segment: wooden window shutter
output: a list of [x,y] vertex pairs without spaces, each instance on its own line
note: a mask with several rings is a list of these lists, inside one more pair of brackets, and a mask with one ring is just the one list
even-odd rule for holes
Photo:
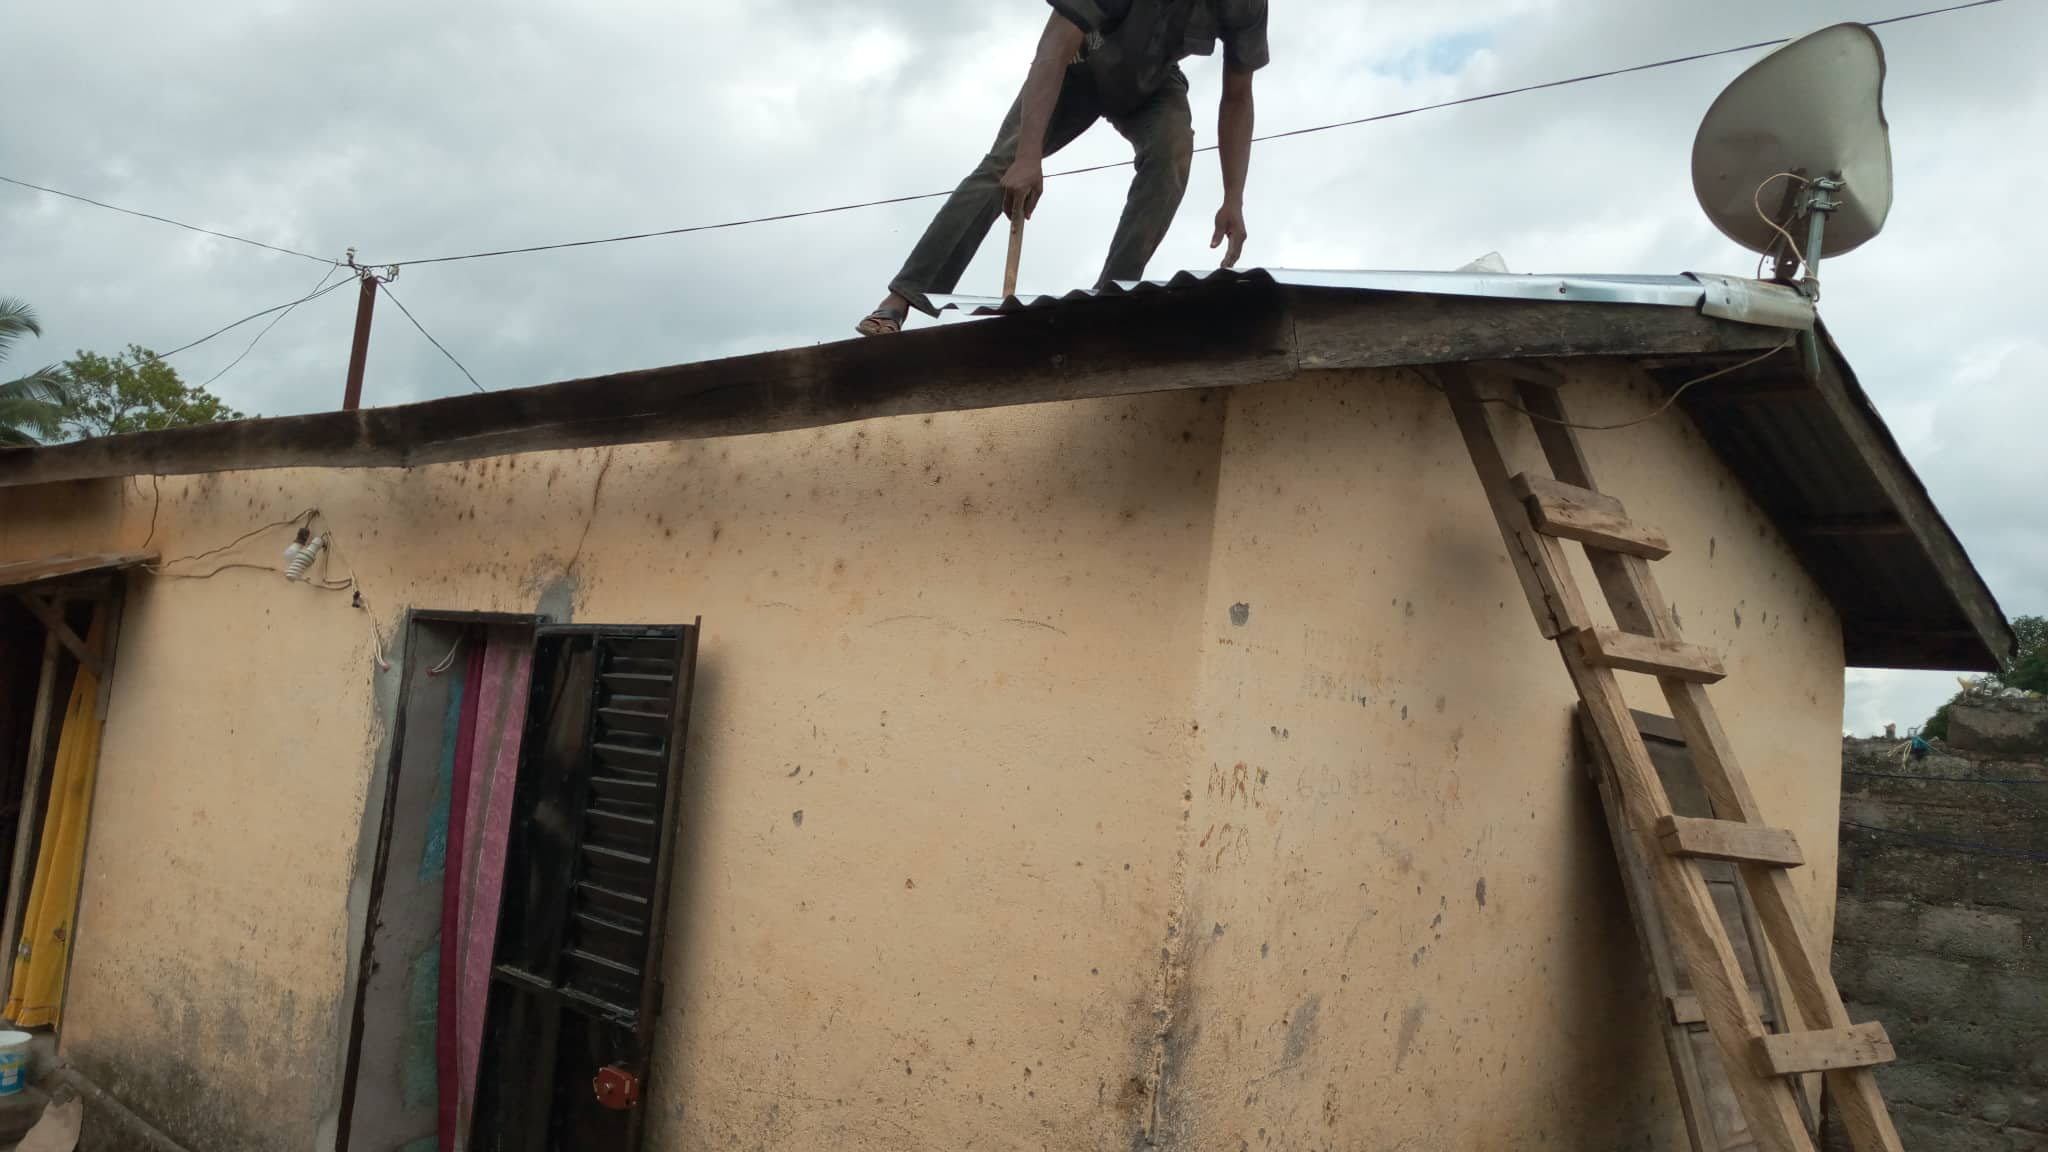
[[555,1152],[559,1150],[627,1152],[638,1147],[641,1133],[640,1090],[647,1080],[662,992],[660,969],[698,627],[558,626],[538,629],[530,701],[516,788],[470,1145],[484,1152]]

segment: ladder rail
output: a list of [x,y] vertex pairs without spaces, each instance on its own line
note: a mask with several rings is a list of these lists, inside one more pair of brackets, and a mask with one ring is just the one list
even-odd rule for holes
[[[1470,367],[1456,364],[1439,370],[1441,384],[1540,628],[1558,647],[1619,786],[1631,833],[1650,870],[1678,951],[1683,956],[1702,1010],[1759,1147],[1776,1152],[1808,1152],[1814,1147],[1787,1077],[1746,1075],[1766,1050],[1765,1032],[1695,859],[1667,856],[1655,841],[1658,823],[1673,812],[1630,716],[1613,668],[1588,659],[1588,632],[1594,625],[1571,575],[1561,539],[1537,531],[1526,506],[1516,497],[1505,456]],[[1816,1030],[1849,1030],[1846,1008],[1814,945],[1789,875],[1779,867],[1746,862],[1739,872],[1804,1023]],[[1761,825],[1761,814],[1701,682],[1659,674],[1658,683],[1694,757],[1697,773],[1718,819]],[[1584,550],[1619,628],[1659,643],[1680,644],[1679,630],[1643,556],[1587,545]],[[1596,493],[1600,491],[1553,383],[1524,371],[1513,373],[1517,395],[1556,481]],[[1826,1071],[1854,1145],[1863,1152],[1896,1152],[1899,1141],[1868,1066]]]
[[[1781,869],[1745,863],[1739,870],[1796,1006],[1796,1016],[1807,1028],[1832,1030],[1852,1027],[1845,1005],[1814,943],[1789,874]],[[1697,771],[1718,817],[1762,825],[1762,813],[1703,685],[1659,677],[1659,685],[1693,755]],[[1585,552],[1619,626],[1667,640],[1678,640],[1678,629],[1644,558],[1589,548]],[[1517,401],[1529,415],[1544,455],[1556,479],[1591,490],[1600,491],[1556,390],[1523,378],[1516,382]],[[1856,1149],[1899,1149],[1899,1140],[1870,1068],[1836,1069],[1826,1073],[1827,1089],[1836,1096],[1843,1121]]]
[[[1672,808],[1631,718],[1614,669],[1591,663],[1573,634],[1593,624],[1580,603],[1575,619],[1554,622],[1573,625],[1556,636],[1558,650],[1618,781],[1627,823],[1649,868],[1674,943],[1687,968],[1721,1060],[1730,1070],[1749,1067],[1756,1044],[1766,1035],[1748,996],[1747,983],[1698,869],[1685,860],[1666,856],[1655,842],[1655,827]],[[1470,374],[1460,366],[1446,371],[1445,391],[1510,548],[1510,556],[1534,570],[1523,586],[1542,590],[1530,599],[1540,621],[1552,609],[1554,588],[1570,592],[1574,585],[1557,540],[1534,533],[1526,510],[1508,488],[1509,476],[1495,431]],[[1734,1073],[1729,1078],[1759,1147],[1767,1152],[1812,1152],[1812,1143],[1799,1117],[1795,1100],[1785,1082]],[[1533,538],[1550,546],[1526,548],[1520,542]]]

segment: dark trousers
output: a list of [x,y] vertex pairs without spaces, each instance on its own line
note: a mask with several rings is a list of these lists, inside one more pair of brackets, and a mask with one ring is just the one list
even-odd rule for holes
[[[1105,117],[1134,147],[1135,171],[1098,285],[1115,280],[1142,280],[1146,264],[1166,234],[1185,192],[1191,165],[1193,137],[1186,79],[1177,67],[1172,70],[1166,84],[1127,114],[1103,109],[1092,78],[1082,66],[1069,67],[1046,133],[1043,152],[1050,157]],[[1011,108],[988,155],[959,185],[936,215],[889,288],[921,311],[936,315],[927,293],[951,293],[1003,208],[999,181],[1017,156],[1021,98]]]

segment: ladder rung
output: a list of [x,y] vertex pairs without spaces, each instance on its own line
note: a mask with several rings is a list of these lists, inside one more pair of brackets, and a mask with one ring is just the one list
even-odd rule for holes
[[1777,1076],[1851,1068],[1860,1068],[1891,1062],[1897,1057],[1882,1023],[1873,1021],[1840,1029],[1773,1034],[1757,1038],[1754,1043],[1755,1061],[1760,1074]]
[[1705,1017],[1696,995],[1690,992],[1679,992],[1668,996],[1668,1006],[1672,1023],[1678,1025],[1687,1025],[1705,1022]]
[[1573,540],[1612,552],[1655,560],[1669,556],[1671,548],[1661,532],[1629,521],[1620,502],[1611,496],[1546,477],[1520,473],[1512,481],[1515,492],[1529,508],[1533,528],[1546,535]]
[[1581,653],[1590,663],[1614,669],[1633,671],[1692,683],[1711,684],[1725,678],[1726,673],[1718,655],[1706,648],[1608,628],[1579,629],[1575,634]]
[[1747,823],[1666,815],[1659,822],[1658,832],[1668,855],[1790,867],[1803,866],[1804,858],[1794,835],[1788,830]]

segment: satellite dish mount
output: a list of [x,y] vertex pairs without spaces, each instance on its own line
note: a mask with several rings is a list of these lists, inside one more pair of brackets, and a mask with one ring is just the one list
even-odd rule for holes
[[[1802,293],[1817,301],[1819,297],[1818,273],[1829,216],[1842,208],[1844,201],[1836,195],[1846,189],[1846,182],[1837,176],[1806,177],[1793,172],[1794,180],[1775,219],[1788,231],[1777,235],[1766,254],[1772,261],[1775,280],[1798,287]],[[1804,222],[1805,239],[1803,248],[1794,248],[1792,225]],[[1795,279],[1803,261],[1806,275]]]

